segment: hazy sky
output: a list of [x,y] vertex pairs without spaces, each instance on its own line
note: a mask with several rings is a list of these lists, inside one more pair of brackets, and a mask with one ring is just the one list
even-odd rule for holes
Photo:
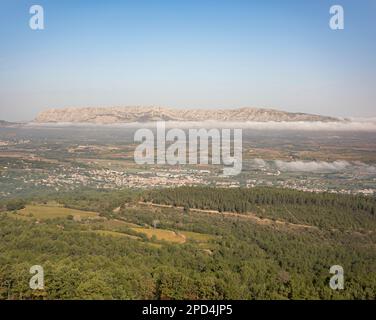
[[[177,0],[165,1],[149,0],[120,1],[73,0],[51,1],[1,0],[0,13],[0,120],[32,120],[40,110],[72,106],[154,105],[176,107],[230,108],[248,106],[271,107],[284,110],[343,116],[376,116],[376,0],[257,0]],[[345,30],[334,31],[329,28],[329,7],[334,4],[342,4],[345,10]],[[34,4],[43,5],[45,13],[45,30],[34,31],[29,28],[29,7]]]

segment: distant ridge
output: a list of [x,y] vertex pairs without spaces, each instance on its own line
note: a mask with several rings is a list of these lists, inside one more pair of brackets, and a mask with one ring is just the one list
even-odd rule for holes
[[15,123],[2,120],[0,120],[0,127],[9,127],[21,125],[19,123]]
[[204,121],[208,120],[246,122],[246,121],[263,122],[273,121],[280,122],[309,121],[334,122],[341,121],[337,118],[310,114],[302,113],[294,113],[270,109],[256,108],[218,109],[176,109],[160,107],[106,107],[101,108],[75,108],[53,109],[41,112],[34,121],[38,123],[83,123],[106,124],[159,121]]

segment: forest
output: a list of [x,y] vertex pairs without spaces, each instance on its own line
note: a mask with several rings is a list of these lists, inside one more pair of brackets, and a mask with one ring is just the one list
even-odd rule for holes
[[[308,193],[271,188],[245,189],[191,188],[182,187],[149,191],[138,191],[126,189],[116,191],[92,190],[41,195],[25,199],[4,200],[0,202],[0,299],[247,299],[376,299],[375,198],[367,197]],[[330,268],[334,265],[341,265],[345,272],[345,289],[336,291],[329,288]],[[29,268],[34,265],[42,265],[45,273],[45,286],[43,290],[31,290]],[[87,218],[76,219],[75,213],[87,212]],[[43,208],[43,215],[33,212],[33,208]],[[240,215],[225,215],[224,212],[234,212]],[[297,228],[303,224],[313,228]],[[218,213],[205,211],[205,209],[217,210]],[[47,209],[51,211],[51,217],[46,216]],[[151,204],[166,205],[158,207]],[[253,215],[258,219],[249,219]]]
[[183,206],[187,210],[191,208],[215,210],[222,212],[233,212],[240,213],[255,212],[261,217],[280,218],[293,223],[305,223],[317,226],[337,228],[355,229],[359,230],[376,227],[376,198],[359,195],[347,195],[328,193],[313,193],[287,189],[262,187],[249,189],[243,188],[233,188],[235,189],[204,187],[183,187],[164,190],[158,189],[145,192],[143,200],[173,206]]

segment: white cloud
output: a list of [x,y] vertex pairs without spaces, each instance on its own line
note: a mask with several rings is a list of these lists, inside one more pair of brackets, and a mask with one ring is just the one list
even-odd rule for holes
[[[203,121],[192,122],[190,121],[166,121],[166,128],[181,128],[185,129],[194,128],[237,128],[261,130],[286,130],[309,131],[359,131],[376,132],[376,119],[373,118],[352,121],[326,122],[277,122],[273,121],[267,122],[239,122]],[[48,126],[57,127],[61,126],[92,127],[102,127],[129,128],[152,128],[156,126],[156,122],[147,122],[143,123],[139,122],[134,122],[132,123],[106,124],[107,125],[80,123],[48,123],[48,124],[32,123],[28,124],[31,126]]]
[[326,171],[324,172],[342,171],[352,165],[346,161],[336,161],[332,162],[318,161],[294,161],[288,162],[279,160],[275,160],[274,163],[280,171],[290,171],[295,172],[293,171],[308,172],[315,172]]
[[266,161],[263,160],[263,159],[255,158],[257,159],[252,159],[251,162],[251,164],[259,167],[266,167],[267,165]]

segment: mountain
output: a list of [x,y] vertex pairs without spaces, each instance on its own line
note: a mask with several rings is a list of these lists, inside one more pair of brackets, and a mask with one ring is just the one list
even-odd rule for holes
[[163,120],[166,121],[201,121],[205,120],[226,121],[234,121],[238,122],[251,121],[263,122],[272,121],[285,121],[289,122],[296,121],[320,121],[324,122],[339,121],[339,119],[331,117],[301,113],[293,113],[271,109],[253,108],[225,109],[177,109],[158,107],[109,107],[107,108],[77,108],[51,109],[40,113],[33,122],[40,123],[85,123],[108,124],[136,122],[143,122]]
[[9,127],[19,125],[18,123],[14,123],[5,121],[4,120],[0,120],[0,127]]

